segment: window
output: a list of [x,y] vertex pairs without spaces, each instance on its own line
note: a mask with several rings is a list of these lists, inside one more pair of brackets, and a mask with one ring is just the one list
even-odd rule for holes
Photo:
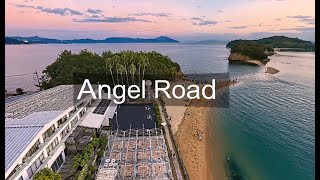
[[54,162],[51,167],[52,170],[57,171],[58,171],[64,162],[62,155],[62,153],[61,153]]
[[61,139],[62,139],[67,135],[69,128],[69,126],[66,126],[66,127],[62,132],[60,135],[61,135]]
[[27,170],[27,172],[30,179],[41,165],[42,163],[42,161],[44,157],[43,152],[35,161]]
[[43,138],[44,140],[49,137],[53,134],[55,129],[54,125],[53,125],[43,134]]
[[58,122],[58,127],[65,122],[66,122],[67,118],[66,116],[62,117]]
[[74,109],[70,111],[69,116],[70,117],[72,117],[73,116],[75,111],[77,110],[75,109]]
[[74,127],[74,126],[78,121],[78,116],[76,116],[71,122],[71,126]]
[[35,143],[30,149],[24,157],[23,160],[27,159],[27,158],[32,156],[39,148],[40,142],[39,138]]
[[55,138],[55,139],[46,149],[49,154],[59,143],[58,138]]

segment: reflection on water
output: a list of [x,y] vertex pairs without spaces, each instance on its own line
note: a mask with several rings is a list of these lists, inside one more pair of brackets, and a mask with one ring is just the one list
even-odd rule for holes
[[260,179],[264,180],[273,179],[314,179],[315,147],[315,136],[314,132],[315,116],[314,91],[315,93],[314,72],[314,56],[312,53],[303,55],[295,55],[295,53],[279,53],[281,56],[272,56],[270,62],[266,65],[281,70],[278,74],[272,75],[263,73],[263,71],[251,76],[244,76],[240,77],[242,81],[241,85],[230,88],[230,108],[216,108],[217,114],[217,118],[216,129],[221,138],[223,151],[225,152],[225,156],[230,155],[237,165],[236,171],[246,179]]

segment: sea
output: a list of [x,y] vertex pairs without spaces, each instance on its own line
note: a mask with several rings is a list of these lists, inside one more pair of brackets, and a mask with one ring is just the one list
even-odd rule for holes
[[[229,107],[213,107],[215,112],[210,124],[210,137],[219,138],[219,145],[226,173],[230,179],[263,180],[311,180],[315,178],[315,52],[281,52],[269,57],[271,59],[265,67],[254,66],[239,64],[230,64],[227,59],[230,53],[230,49],[226,48],[224,44],[45,44],[43,45],[5,45],[5,87],[8,92],[14,92],[16,88],[22,88],[26,91],[35,91],[37,82],[36,71],[40,77],[42,71],[49,65],[54,62],[58,55],[64,50],[69,50],[77,54],[82,48],[100,54],[106,50],[117,52],[124,50],[143,51],[157,51],[168,56],[175,62],[179,63],[185,74],[198,73],[229,73],[231,79],[238,79],[239,83],[229,88]],[[279,73],[271,75],[264,72],[266,67],[272,67],[278,69]]]

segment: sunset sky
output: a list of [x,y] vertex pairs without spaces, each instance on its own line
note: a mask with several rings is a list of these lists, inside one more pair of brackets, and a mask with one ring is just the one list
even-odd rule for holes
[[314,28],[315,24],[315,0],[258,0],[6,0],[5,15],[5,20],[6,36],[37,36],[61,39],[85,38],[102,39],[109,37],[119,36],[148,38],[166,35],[181,41],[190,41],[210,39],[225,40],[229,40],[241,38],[259,38],[274,35],[283,35],[300,38],[313,41],[315,32]]

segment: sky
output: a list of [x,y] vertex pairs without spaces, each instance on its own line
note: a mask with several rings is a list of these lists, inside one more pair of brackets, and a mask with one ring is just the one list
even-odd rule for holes
[[129,37],[152,38],[159,36],[168,36],[183,42],[205,40],[218,40],[253,39],[277,35],[285,35],[291,37],[297,37],[306,40],[314,41],[315,37],[315,0],[259,0],[5,0],[5,36],[37,36],[60,39],[78,39],[82,38],[103,39],[110,37]]

